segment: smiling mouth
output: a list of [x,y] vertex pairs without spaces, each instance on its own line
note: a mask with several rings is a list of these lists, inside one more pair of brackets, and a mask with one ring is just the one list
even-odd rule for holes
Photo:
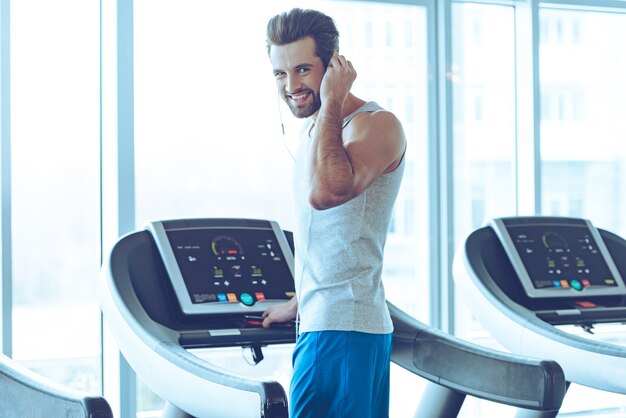
[[311,94],[310,90],[306,91],[300,91],[292,94],[286,93],[286,97],[297,104],[300,104],[306,101]]

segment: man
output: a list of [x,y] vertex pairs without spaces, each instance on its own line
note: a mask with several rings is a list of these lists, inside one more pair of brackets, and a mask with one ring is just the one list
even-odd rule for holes
[[389,371],[392,325],[381,280],[383,250],[403,172],[406,142],[401,124],[393,114],[382,109],[376,103],[363,101],[350,92],[356,73],[350,61],[338,53],[338,32],[332,19],[318,11],[294,9],[273,17],[268,23],[267,47],[279,93],[297,118],[308,118],[299,142],[294,179],[296,222],[294,232],[296,255],[295,267],[296,295],[290,302],[269,309],[263,314],[265,327],[299,317],[299,335],[293,355],[293,373],[290,392],[290,417],[387,417],[389,405]]

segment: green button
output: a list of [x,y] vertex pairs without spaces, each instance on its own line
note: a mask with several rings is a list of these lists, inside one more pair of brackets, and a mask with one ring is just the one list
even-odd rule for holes
[[578,291],[582,290],[583,286],[581,282],[575,279],[570,281],[570,285],[573,289]]
[[250,294],[246,293],[242,293],[240,297],[240,300],[244,305],[251,306],[254,304],[254,300],[252,296]]

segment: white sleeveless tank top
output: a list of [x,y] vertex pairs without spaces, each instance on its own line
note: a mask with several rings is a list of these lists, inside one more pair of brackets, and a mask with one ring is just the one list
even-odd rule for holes
[[[339,206],[324,210],[316,210],[308,203],[308,187],[305,174],[312,140],[309,136],[310,120],[300,139],[293,182],[296,219],[294,231],[295,249],[295,278],[300,320],[299,332],[335,330],[354,331],[378,334],[392,333],[393,327],[387,306],[381,275],[384,248],[394,206],[404,171],[404,158],[394,171],[382,175],[360,195]],[[380,110],[380,106],[373,102],[368,102],[342,120],[344,128],[357,113]]]

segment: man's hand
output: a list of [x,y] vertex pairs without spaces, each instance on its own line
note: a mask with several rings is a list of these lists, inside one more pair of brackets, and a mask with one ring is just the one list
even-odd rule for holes
[[343,56],[335,52],[330,60],[321,84],[320,91],[320,96],[322,104],[333,99],[338,101],[342,105],[348,94],[357,75],[352,63]]
[[290,321],[296,318],[297,312],[297,300],[295,296],[287,302],[269,307],[262,315],[264,319],[262,324],[264,328],[268,328],[274,323],[282,323]]

